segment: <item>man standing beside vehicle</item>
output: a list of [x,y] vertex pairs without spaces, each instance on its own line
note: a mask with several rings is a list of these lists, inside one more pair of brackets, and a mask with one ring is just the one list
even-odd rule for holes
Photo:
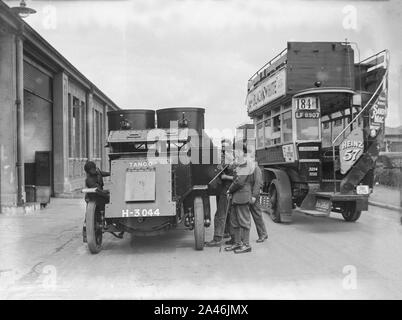
[[[226,141],[222,141],[222,145],[223,149],[222,152],[223,159],[222,164],[219,165],[222,172],[219,178],[220,188],[219,196],[217,196],[217,209],[214,218],[214,235],[212,240],[204,244],[208,247],[216,247],[221,246],[222,242],[224,238],[225,234],[230,232],[230,215],[227,214],[228,210],[228,205],[227,192],[233,180],[233,163],[232,148],[230,145],[229,151]],[[224,166],[225,168],[223,171]]]
[[252,179],[252,196],[249,208],[255,224],[256,226],[258,236],[257,243],[261,243],[267,240],[268,236],[265,224],[263,219],[262,212],[261,208],[259,204],[259,200],[260,192],[263,186],[263,179],[262,172],[260,168],[253,158],[248,160],[253,163],[254,169]]
[[234,239],[234,244],[225,248],[225,251],[233,251],[236,253],[243,253],[250,252],[251,248],[249,243],[251,222],[251,215],[249,206],[252,198],[252,182],[254,169],[251,161],[246,157],[247,151],[247,147],[243,144],[240,148],[238,145],[235,149],[235,154],[237,166],[235,170],[234,180],[228,190],[228,197],[231,197],[232,205],[230,216]]
[[[109,172],[105,172],[100,170],[93,161],[87,161],[84,167],[86,174],[85,186],[88,188],[95,188],[97,189],[96,193],[98,197],[97,198],[97,206],[104,210],[105,205],[109,200],[109,190],[103,190],[104,184],[103,177],[111,176]],[[83,242],[86,242],[86,221],[84,221],[83,232],[82,230],[83,236]],[[85,197],[85,201],[88,202],[89,200],[89,196],[86,192]]]

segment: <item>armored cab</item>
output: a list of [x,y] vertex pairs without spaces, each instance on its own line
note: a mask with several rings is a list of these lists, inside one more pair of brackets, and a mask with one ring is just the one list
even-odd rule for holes
[[[109,132],[108,142],[111,173],[110,181],[104,187],[110,191],[110,199],[100,214],[103,222],[99,232],[127,232],[139,236],[157,235],[177,226],[182,220],[187,228],[194,231],[196,250],[202,250],[204,245],[204,228],[209,226],[211,222],[209,196],[217,193],[210,183],[218,172],[217,165],[220,161],[218,150],[213,144],[211,139],[203,132],[205,111],[203,108],[183,107],[156,110],[156,120],[154,110],[127,110],[108,112]],[[101,249],[100,248],[90,251],[96,253]],[[87,212],[89,215],[97,213]]]

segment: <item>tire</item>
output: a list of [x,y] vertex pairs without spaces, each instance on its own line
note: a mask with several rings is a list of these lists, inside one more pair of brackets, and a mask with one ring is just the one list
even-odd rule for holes
[[353,222],[357,221],[360,217],[361,215],[361,211],[357,211],[356,208],[356,203],[351,203],[353,204],[346,204],[342,209],[342,215],[345,221],[349,222]]
[[101,214],[97,209],[95,201],[88,201],[86,209],[86,227],[87,243],[89,251],[93,254],[99,253],[102,249],[102,235],[101,218]]
[[196,197],[194,200],[194,227],[195,245],[195,249],[198,250],[203,250],[205,241],[205,237],[204,216],[204,210],[203,199],[200,197]]
[[279,195],[276,186],[276,179],[272,181],[272,182],[269,189],[269,195],[270,199],[271,207],[268,211],[269,214],[272,220],[276,223],[281,223],[281,219],[279,210],[278,205],[278,199]]

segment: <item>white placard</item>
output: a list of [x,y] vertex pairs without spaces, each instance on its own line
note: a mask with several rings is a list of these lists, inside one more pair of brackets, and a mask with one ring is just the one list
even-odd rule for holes
[[281,69],[280,71],[269,77],[265,79],[260,83],[258,84],[256,88],[249,92],[247,96],[247,109],[248,113],[252,112],[256,110],[270,102],[286,94],[286,69]]
[[288,144],[290,145],[284,145],[282,146],[283,154],[285,161],[286,162],[294,162],[295,160],[295,155],[294,148],[293,144]]

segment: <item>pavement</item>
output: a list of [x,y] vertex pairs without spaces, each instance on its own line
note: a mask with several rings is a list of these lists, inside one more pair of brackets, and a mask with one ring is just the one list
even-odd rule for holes
[[[251,233],[252,253],[237,255],[214,248],[206,248],[202,251],[194,251],[194,233],[181,227],[157,237],[131,238],[127,233],[122,241],[106,234],[103,251],[96,255],[90,255],[81,238],[81,231],[84,214],[84,201],[79,199],[53,199],[47,208],[28,215],[0,215],[0,298],[7,299],[184,299],[402,299],[402,229],[399,212],[373,206],[355,223],[347,223],[336,213],[325,219],[295,213],[292,224],[275,224],[265,214],[264,218],[269,232],[269,240],[261,244],[254,243],[257,238],[254,226]],[[207,229],[206,240],[212,239],[213,227]]]
[[398,211],[402,211],[402,208],[400,207],[401,201],[401,194],[399,189],[385,186],[381,185],[377,185],[373,188],[373,192],[370,196],[369,200],[369,204],[383,208]]

